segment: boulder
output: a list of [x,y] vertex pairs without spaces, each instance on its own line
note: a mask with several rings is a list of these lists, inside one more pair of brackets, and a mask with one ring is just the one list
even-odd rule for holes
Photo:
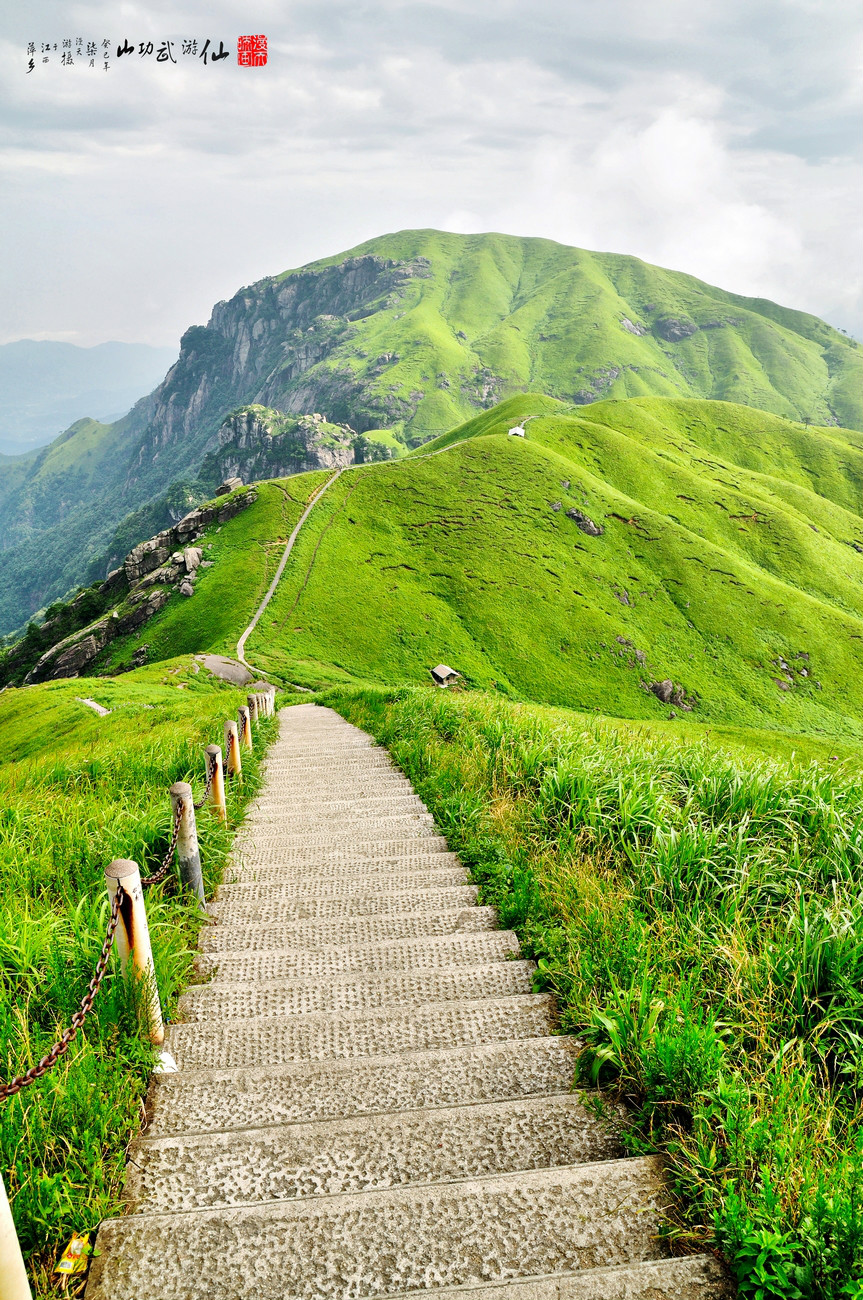
[[167,530],[133,548],[124,561],[125,575],[130,585],[138,581],[141,577],[164,564],[169,558],[173,549],[172,530]]
[[180,584],[179,590],[180,594],[186,597],[191,597],[194,593],[194,586],[187,580]]
[[216,496],[220,496],[227,495],[233,492],[237,489],[243,486],[243,480],[239,477],[229,477],[216,489]]
[[573,520],[581,531],[587,535],[595,537],[601,536],[604,532],[604,528],[596,524],[587,516],[582,512],[574,508],[569,508],[566,512],[566,516]]
[[124,567],[121,565],[109,573],[99,587],[100,594],[119,594],[127,585],[127,579]]
[[664,316],[656,320],[654,327],[656,334],[667,341],[674,342],[680,341],[693,335],[697,330],[697,325],[692,321],[686,318],[679,318],[671,316]]
[[185,567],[187,573],[192,573],[197,569],[201,562],[203,557],[203,551],[197,547],[187,547],[183,553],[183,560]]
[[140,627],[165,605],[171,593],[166,588],[155,588],[148,592],[145,600],[141,602],[127,613],[120,616],[114,625],[113,635],[123,635]]
[[650,689],[659,700],[663,703],[670,703],[674,692],[674,685],[671,679],[662,680],[664,681],[651,683]]

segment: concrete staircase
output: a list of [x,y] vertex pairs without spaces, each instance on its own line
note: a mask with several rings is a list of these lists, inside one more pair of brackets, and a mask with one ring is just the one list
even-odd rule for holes
[[716,1264],[706,1257],[666,1259],[656,1236],[667,1197],[657,1159],[623,1157],[614,1121],[600,1120],[571,1093],[576,1044],[554,1033],[554,1004],[531,990],[532,963],[518,960],[516,937],[500,930],[404,777],[365,735],[328,710],[305,704],[281,712],[281,734],[268,759],[266,786],[252,809],[201,941],[200,969],[212,979],[187,991],[168,1040],[180,1072],[153,1077],[150,1126],[130,1151],[126,1189],[132,1213],[101,1225],[86,1300],[344,1300],[427,1296],[490,1300],[716,1300],[729,1294]]

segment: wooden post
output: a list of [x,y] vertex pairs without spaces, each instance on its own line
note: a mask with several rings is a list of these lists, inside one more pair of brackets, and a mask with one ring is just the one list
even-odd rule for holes
[[187,782],[177,782],[170,789],[173,816],[177,816],[178,809],[182,809],[177,842],[177,855],[182,883],[194,891],[202,905],[205,901],[205,897],[197,835],[192,787]]
[[224,749],[226,757],[226,772],[238,778],[241,774],[242,766],[239,743],[239,736],[237,723],[231,720],[226,720],[224,726]]
[[0,1177],[0,1300],[33,1300],[11,1211],[2,1177]]
[[251,750],[253,746],[252,738],[250,714],[248,707],[244,705],[239,707],[238,712],[238,725],[242,742],[245,747]]
[[222,821],[226,820],[225,786],[222,759],[222,749],[216,745],[211,745],[206,748],[207,764],[206,771],[210,772],[210,764],[214,765],[214,772],[210,789],[210,801],[217,816]]
[[250,717],[250,721],[253,725],[258,722],[258,716],[257,697],[255,694],[247,696],[247,703]]
[[274,690],[270,687],[264,692],[265,710],[267,716],[273,716],[274,710]]
[[104,870],[109,897],[113,900],[121,883],[124,892],[114,941],[120,957],[121,969],[125,976],[130,958],[135,975],[140,978],[144,985],[143,994],[148,1017],[150,1041],[158,1046],[164,1042],[164,1030],[138,864],[130,860],[115,860]]

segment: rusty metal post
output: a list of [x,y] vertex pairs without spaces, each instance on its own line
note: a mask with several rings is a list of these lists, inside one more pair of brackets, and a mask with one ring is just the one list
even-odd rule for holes
[[204,885],[202,877],[200,853],[197,838],[193,793],[191,785],[185,782],[177,782],[170,789],[173,816],[178,816],[178,809],[182,809],[177,840],[177,855],[182,883],[196,894],[202,905],[205,901]]
[[237,723],[231,720],[226,720],[224,724],[224,750],[226,757],[225,761],[226,773],[237,777],[241,775],[242,765],[239,743],[239,735]]
[[210,791],[210,801],[217,816],[221,821],[226,821],[225,786],[221,747],[213,744],[207,747],[205,751],[207,758],[207,773],[210,769],[210,764],[214,765],[214,771]]
[[253,746],[252,738],[250,714],[248,707],[244,705],[239,707],[238,712],[238,725],[242,742],[245,747],[251,750]]
[[148,1017],[150,1042],[160,1046],[164,1041],[164,1030],[138,864],[130,860],[114,860],[105,870],[106,887],[112,901],[121,883],[124,892],[114,941],[119,954],[122,973],[126,974],[130,958],[134,973],[143,983],[143,994]]
[[2,1177],[0,1175],[0,1300],[32,1300],[32,1295],[11,1211]]
[[247,696],[247,703],[250,717],[250,721],[253,725],[258,722],[258,716],[257,697],[255,694]]

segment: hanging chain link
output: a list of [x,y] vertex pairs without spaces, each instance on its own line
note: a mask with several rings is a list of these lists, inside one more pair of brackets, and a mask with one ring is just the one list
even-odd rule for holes
[[[80,1006],[71,1019],[69,1026],[38,1064],[6,1083],[0,1082],[0,1101],[6,1101],[47,1073],[69,1049],[69,1045],[90,1014],[108,967],[108,961],[120,917],[120,910],[127,891],[118,883],[116,893],[110,902],[110,916],[95,971]],[[183,816],[183,803],[177,803],[168,849],[160,868],[151,875],[140,878],[141,885],[155,885],[167,875],[173,860]],[[202,799],[194,805],[197,810],[204,806],[212,787],[218,761],[215,754],[207,754],[207,781]]]
[[209,795],[214,777],[215,777],[218,761],[214,755],[209,755],[207,774],[204,791],[201,800],[194,802],[194,808],[199,811],[204,805]]
[[171,865],[178,838],[183,815],[183,805],[179,802],[174,815],[172,832],[168,849],[161,866],[155,873],[141,879],[142,886],[146,886],[160,882],[166,875]]
[[[119,884],[112,900],[110,914],[100,955],[86,994],[66,1030],[37,1064],[25,1073],[6,1082],[0,1082],[0,1102],[7,1100],[45,1075],[67,1051],[72,1041],[90,1013],[106,972],[116,929],[119,922],[120,910],[125,893],[122,884]],[[175,811],[168,850],[158,871],[140,880],[142,886],[152,885],[164,879],[170,867],[178,840],[183,814],[183,806],[179,803]],[[203,798],[193,806],[200,809],[209,795],[218,764],[215,756],[208,756],[208,769]]]
[[46,1055],[33,1067],[24,1074],[0,1085],[0,1101],[6,1100],[45,1075],[65,1053],[90,1012],[105,975],[125,893],[123,886],[119,884],[112,900],[110,916],[100,955],[86,994],[67,1029]]

